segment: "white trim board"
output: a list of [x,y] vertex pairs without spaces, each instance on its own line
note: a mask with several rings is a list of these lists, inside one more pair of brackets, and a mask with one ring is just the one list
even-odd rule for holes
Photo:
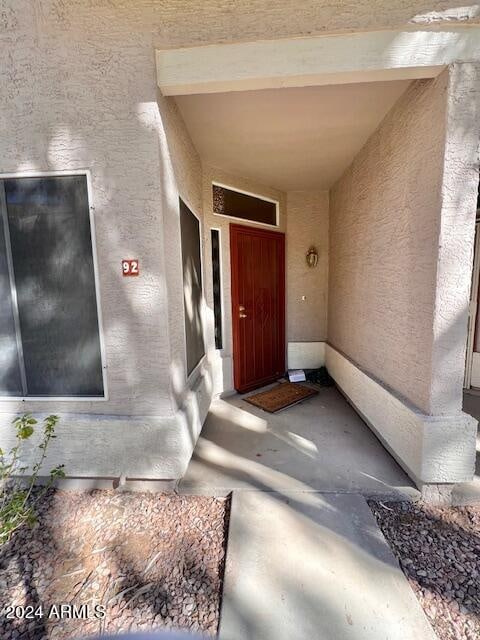
[[418,485],[452,483],[469,481],[473,479],[475,465],[477,421],[467,413],[459,412],[454,415],[445,415],[433,416],[424,414],[398,397],[364,372],[351,361],[331,346],[326,344],[326,364],[328,371],[351,404],[380,439],[398,462]]
[[470,387],[476,388],[476,389],[480,388],[480,353],[474,352],[472,354],[471,360],[470,383]]
[[222,44],[156,51],[157,81],[163,95],[179,95],[301,86],[336,84],[436,77],[446,65],[459,61],[480,61],[480,27],[464,26],[449,26],[448,30],[381,31],[227,44]]

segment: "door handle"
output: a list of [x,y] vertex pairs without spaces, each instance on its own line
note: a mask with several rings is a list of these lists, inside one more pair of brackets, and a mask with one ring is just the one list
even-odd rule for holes
[[247,314],[245,312],[245,306],[243,305],[239,305],[239,318],[246,318],[247,316]]

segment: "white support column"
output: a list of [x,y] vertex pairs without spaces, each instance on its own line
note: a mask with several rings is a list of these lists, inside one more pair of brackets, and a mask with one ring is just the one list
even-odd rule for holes
[[470,292],[475,232],[476,207],[479,181],[480,113],[480,64],[463,63],[452,65],[449,76],[444,167],[441,194],[441,205],[433,332],[431,410],[435,414],[454,414],[461,411]]

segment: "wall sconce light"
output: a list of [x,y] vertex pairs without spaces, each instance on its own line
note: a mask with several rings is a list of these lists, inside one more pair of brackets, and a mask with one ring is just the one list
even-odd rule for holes
[[317,266],[318,262],[318,252],[315,246],[311,246],[307,252],[306,256],[306,260],[308,267],[313,268]]

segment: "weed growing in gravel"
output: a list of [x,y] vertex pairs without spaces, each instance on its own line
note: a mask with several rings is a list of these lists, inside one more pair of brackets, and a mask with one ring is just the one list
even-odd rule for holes
[[52,438],[55,438],[55,428],[59,420],[59,416],[51,415],[44,418],[42,440],[38,446],[41,451],[38,461],[31,467],[22,464],[21,460],[22,446],[33,434],[38,421],[30,414],[25,414],[12,421],[16,432],[16,443],[8,453],[0,449],[0,544],[7,543],[14,531],[25,525],[32,526],[36,523],[36,505],[52,485],[56,479],[65,477],[64,465],[59,465],[49,472],[49,480],[41,490],[33,493],[39,472],[45,459],[48,446]]

